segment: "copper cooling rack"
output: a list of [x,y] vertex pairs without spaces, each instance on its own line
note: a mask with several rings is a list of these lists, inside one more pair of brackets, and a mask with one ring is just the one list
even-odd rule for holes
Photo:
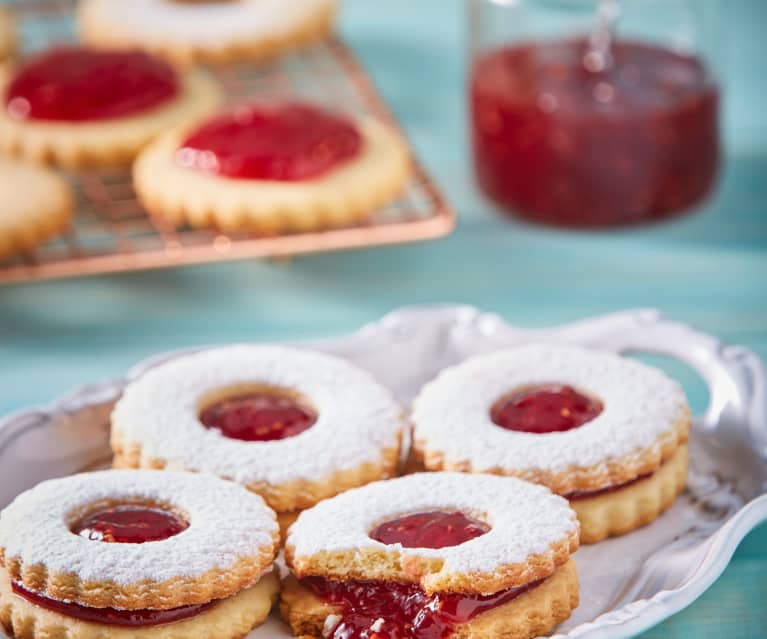
[[[284,257],[307,253],[419,241],[449,234],[456,222],[452,209],[416,159],[413,176],[402,196],[374,214],[365,223],[348,228],[270,237],[227,235],[214,231],[172,228],[148,217],[137,202],[127,170],[73,172],[68,174],[76,194],[78,206],[73,226],[65,235],[0,267],[0,283],[148,269],[261,257]],[[232,103],[241,102],[252,96],[267,100],[295,95],[353,113],[374,115],[398,128],[393,116],[350,49],[336,38],[262,64],[234,64],[212,68]],[[13,11],[19,21],[23,50],[28,51],[75,39],[72,0],[0,0]]]

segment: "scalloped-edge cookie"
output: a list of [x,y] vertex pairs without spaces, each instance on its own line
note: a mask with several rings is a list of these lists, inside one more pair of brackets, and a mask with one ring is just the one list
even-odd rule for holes
[[284,346],[247,344],[214,348],[178,358],[153,369],[128,386],[112,413],[112,442],[116,467],[181,469],[212,473],[238,482],[264,497],[287,523],[294,513],[342,491],[396,474],[403,427],[402,411],[390,392],[365,371],[340,358],[317,352]]
[[573,495],[569,496],[571,506],[577,514],[581,525],[581,542],[587,544],[595,543],[607,538],[630,532],[655,520],[659,515],[672,506],[675,500],[685,490],[688,466],[688,451],[686,445],[682,445],[654,472],[646,477],[638,479],[622,487],[579,498]]
[[[185,122],[194,122],[214,112],[221,102],[221,94],[217,84],[207,73],[196,69],[176,70],[163,61],[138,52],[103,52],[67,46],[41,53],[20,65],[6,65],[0,69],[0,152],[37,162],[72,168],[109,166],[129,164],[147,143],[170,128]],[[146,90],[143,81],[159,83],[154,93]],[[94,94],[86,98],[82,92],[94,83]],[[46,89],[52,85],[58,86],[56,92]],[[125,107],[120,111],[118,98]],[[167,83],[164,94],[162,83]]]
[[[309,104],[256,105],[223,114],[195,128],[181,127],[156,140],[135,161],[133,173],[137,196],[149,213],[176,226],[213,227],[229,232],[249,232],[266,235],[341,227],[361,222],[398,195],[410,176],[410,158],[407,145],[393,129],[370,117],[338,117]],[[244,153],[259,154],[256,158],[228,157],[227,167],[255,166],[257,175],[284,172],[284,166],[306,166],[308,160],[337,152],[338,156],[306,178],[236,177],[205,169],[204,165],[219,166],[212,151],[196,152],[197,162],[190,167],[188,141],[202,130],[216,129],[211,137],[216,145],[227,138],[220,131],[229,128],[229,139],[243,141],[246,135],[252,135],[253,144],[240,144]],[[282,120],[280,132],[286,135],[272,135],[273,147],[262,149],[266,143],[260,129],[252,131],[242,121],[253,122],[260,126],[265,117]],[[313,120],[332,123],[347,137],[341,140],[317,138]],[[354,150],[340,149],[351,134],[358,138]],[[291,160],[290,152],[302,153],[300,160]],[[300,114],[286,123],[292,111]],[[292,145],[282,142],[290,134]],[[268,158],[271,150],[277,157]]]
[[38,606],[14,594],[10,587],[7,572],[0,567],[0,627],[17,639],[131,639],[228,639],[238,639],[265,621],[278,596],[279,584],[275,572],[267,573],[255,584],[191,617],[168,624],[140,628],[132,627],[107,626],[78,619]]
[[577,577],[570,556],[578,547],[578,521],[566,501],[544,487],[508,477],[454,473],[419,473],[354,489],[321,503],[301,513],[289,530],[285,548],[285,561],[292,574],[284,584],[280,611],[297,636],[338,637],[369,631],[394,634],[406,628],[416,639],[437,628],[453,636],[492,637],[502,630],[517,633],[509,636],[529,638],[545,632],[569,616],[578,601]]
[[[605,536],[625,533],[657,516],[664,508],[647,509],[646,494],[630,488],[635,481],[644,480],[643,486],[660,486],[664,481],[646,482],[648,477],[666,467],[688,438],[692,420],[682,387],[656,368],[614,354],[572,346],[533,344],[470,359],[443,372],[419,392],[412,414],[415,463],[429,470],[450,470],[515,476],[548,486],[552,491],[568,498],[577,495],[582,503],[575,509],[582,517],[582,542],[589,543]],[[622,502],[616,509],[602,508],[597,522],[586,518],[597,510],[587,507],[584,498],[600,496],[596,503]],[[643,514],[607,523],[603,513],[629,510]],[[684,488],[684,477],[678,485],[678,475],[667,468],[664,475],[674,475],[674,496]]]
[[0,262],[16,254],[29,250],[64,231],[71,221],[73,207],[73,196],[69,184],[60,176],[48,169],[4,158],[0,158],[0,233]]
[[[538,586],[467,621],[454,627],[450,635],[451,639],[527,639],[544,635],[552,629],[567,619],[579,603],[578,583],[575,562],[571,558]],[[280,600],[280,613],[296,637],[319,639],[327,637],[327,629],[344,614],[343,607],[325,602],[293,577],[289,577],[283,582]]]
[[79,31],[83,41],[95,47],[141,48],[182,63],[199,61],[219,63],[267,58],[296,47],[306,45],[324,38],[332,31],[337,5],[336,0],[252,0],[205,2],[154,0],[81,0],[78,12]]
[[[64,637],[71,639],[106,637],[111,626],[125,630],[120,636],[133,636],[166,637],[180,636],[178,626],[221,628],[216,637],[240,637],[246,624],[264,620],[276,591],[271,572],[279,535],[276,517],[261,498],[238,485],[209,475],[172,472],[123,470],[88,473],[47,481],[18,496],[0,515],[0,580],[0,621],[18,637]],[[167,634],[157,631],[161,628],[174,628]]]

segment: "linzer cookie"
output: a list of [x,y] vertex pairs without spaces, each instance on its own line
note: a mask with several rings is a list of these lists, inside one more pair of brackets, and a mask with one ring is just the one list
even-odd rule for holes
[[182,127],[158,139],[141,154],[134,165],[134,180],[138,197],[149,213],[175,225],[212,226],[228,232],[245,231],[268,235],[285,232],[310,230],[348,225],[367,218],[373,210],[394,198],[404,186],[409,174],[409,155],[406,145],[393,130],[371,118],[353,118],[329,112],[309,104],[290,103],[277,105],[252,105],[222,114],[195,127]]
[[3,7],[0,7],[0,63],[14,53],[16,41],[16,33],[14,24],[11,17]]
[[184,469],[211,473],[236,481],[262,495],[279,516],[284,527],[292,521],[296,513],[344,490],[394,475],[397,466],[403,425],[401,411],[389,392],[364,371],[338,358],[315,352],[279,346],[241,345],[213,349],[176,359],[151,370],[128,386],[112,414],[112,443],[117,467]]
[[0,261],[28,250],[63,231],[70,222],[73,206],[73,199],[70,187],[61,177],[47,169],[4,158],[0,158],[0,246]]
[[80,34],[84,41],[95,47],[143,49],[179,61],[229,62],[241,59],[260,59],[322,39],[331,33],[336,7],[334,0],[187,0],[81,0],[78,13]]
[[544,487],[507,477],[454,473],[420,473],[348,491],[303,512],[289,530],[285,548],[285,560],[292,573],[283,584],[280,611],[296,636],[339,639],[350,637],[410,637],[418,639],[513,637],[527,639],[546,633],[568,617],[578,603],[578,582],[572,554],[578,547],[578,521],[566,501]]
[[112,165],[130,162],[141,148],[157,135],[178,124],[197,120],[213,112],[219,103],[219,91],[212,79],[201,71],[191,70],[180,72],[164,61],[140,52],[111,52],[69,47],[49,50],[30,59],[19,66],[5,68],[0,73],[0,148],[3,152],[36,161],[71,167]]
[[630,531],[649,522],[671,506],[686,485],[687,441],[692,418],[682,388],[662,372],[636,361],[605,352],[565,346],[533,345],[474,358],[442,372],[435,380],[427,384],[416,399],[412,416],[415,457],[426,469],[513,475],[548,486],[551,490],[569,499],[580,519],[582,543],[591,543]]
[[231,482],[208,475],[152,471],[105,471],[46,481],[17,497],[0,515],[0,625],[18,639],[186,639],[190,637],[240,638],[265,619],[277,595],[278,583],[272,569],[278,535],[276,518],[260,497]]

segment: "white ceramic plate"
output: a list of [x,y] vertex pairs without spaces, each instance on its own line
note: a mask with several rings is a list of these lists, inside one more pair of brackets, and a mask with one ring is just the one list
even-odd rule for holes
[[[660,353],[680,359],[697,371],[709,386],[710,402],[705,414],[697,417],[690,444],[691,464],[688,492],[658,521],[629,535],[580,549],[576,555],[581,584],[581,604],[569,620],[557,628],[557,638],[619,639],[637,634],[690,604],[721,574],[742,537],[767,517],[767,377],[763,363],[747,349],[728,345],[647,310],[622,312],[556,328],[531,331],[515,328],[498,317],[466,307],[430,307],[399,310],[349,336],[309,345],[345,357],[372,372],[395,392],[402,403],[408,405],[422,384],[444,367],[475,354],[535,340],[552,340],[618,351]],[[108,414],[126,382],[178,352],[153,357],[132,369],[126,378],[84,387],[44,408],[16,413],[0,421],[0,509],[16,495],[44,479],[70,474],[108,461]],[[291,637],[285,626],[276,617],[250,635],[249,639]]]

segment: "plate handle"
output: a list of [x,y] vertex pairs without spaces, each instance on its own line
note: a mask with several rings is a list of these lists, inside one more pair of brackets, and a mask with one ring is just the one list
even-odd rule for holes
[[767,461],[767,369],[763,361],[754,353],[745,347],[726,344],[685,324],[670,320],[656,310],[638,310],[619,313],[603,318],[600,344],[620,352],[639,351],[672,356],[688,364],[701,375],[709,387],[710,397],[709,404],[699,424],[700,428],[712,431],[724,423],[730,423],[748,438],[753,449],[763,460]]

